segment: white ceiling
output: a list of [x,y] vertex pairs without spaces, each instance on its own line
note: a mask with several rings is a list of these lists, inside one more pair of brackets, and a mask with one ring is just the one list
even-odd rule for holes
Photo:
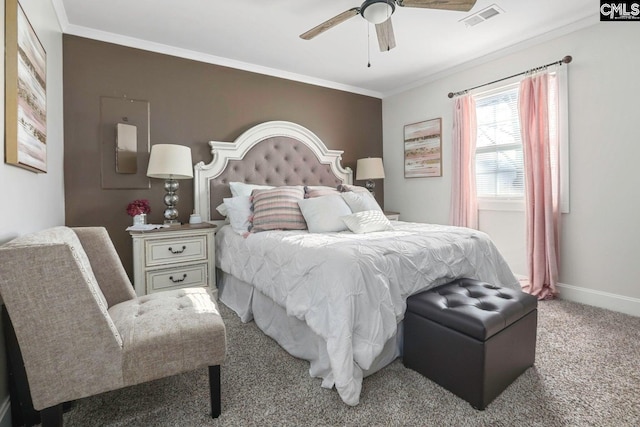
[[[309,41],[300,39],[299,35],[328,19],[350,8],[360,6],[361,0],[217,0],[52,0],[64,33],[76,35],[306,82],[381,98],[419,84],[467,63],[516,49],[520,46],[571,31],[598,22],[600,2],[593,0],[479,0],[470,12],[456,12],[427,9],[397,7],[392,19],[397,47],[388,52],[379,52],[374,27],[370,29],[370,67],[368,67],[367,22],[358,15]],[[460,20],[493,4],[499,6],[505,13],[472,27],[466,27]]]

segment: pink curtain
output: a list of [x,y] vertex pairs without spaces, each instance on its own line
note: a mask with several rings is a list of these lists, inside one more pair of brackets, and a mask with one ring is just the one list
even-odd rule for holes
[[477,127],[476,122],[476,108],[474,99],[469,95],[459,96],[455,101],[453,124],[452,153],[452,178],[451,221],[452,225],[478,229],[478,218],[476,192],[475,167],[475,152]]
[[552,90],[550,95],[549,89],[557,86],[557,80],[546,72],[527,77],[520,83],[519,110],[524,155],[525,175],[527,230],[527,250],[529,273],[528,282],[522,286],[525,291],[542,299],[551,299],[557,294],[559,231],[558,150],[557,128],[554,123],[557,117],[557,90]]

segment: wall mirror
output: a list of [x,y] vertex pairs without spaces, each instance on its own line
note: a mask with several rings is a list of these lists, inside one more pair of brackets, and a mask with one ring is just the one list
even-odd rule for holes
[[137,155],[138,151],[137,142],[137,128],[136,126],[124,123],[116,123],[116,139],[115,143],[116,155],[116,172],[123,174],[133,174],[137,173]]
[[150,145],[150,106],[148,101],[124,98],[106,97],[100,97],[100,141],[101,163],[101,184],[103,189],[137,189],[150,188],[150,179],[145,175],[148,164]]

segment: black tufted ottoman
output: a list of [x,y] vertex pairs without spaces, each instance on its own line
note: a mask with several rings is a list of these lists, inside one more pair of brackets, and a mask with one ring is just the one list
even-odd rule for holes
[[535,356],[537,317],[537,298],[520,291],[496,286],[473,279],[458,279],[451,283],[416,294],[407,299],[407,309],[404,322],[404,340],[403,361],[405,366],[415,370],[467,401],[475,408],[482,410],[522,373],[534,364]]

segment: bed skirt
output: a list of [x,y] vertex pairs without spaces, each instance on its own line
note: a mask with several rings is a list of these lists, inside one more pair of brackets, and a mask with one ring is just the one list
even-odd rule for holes
[[[292,355],[310,362],[309,374],[313,377],[323,378],[322,387],[332,388],[334,384],[333,377],[327,352],[327,343],[323,338],[311,330],[302,320],[287,315],[286,310],[249,284],[229,274],[217,269],[217,280],[219,300],[236,313],[244,323],[254,320],[257,326],[267,335],[272,338],[283,348]],[[381,353],[374,361],[369,370],[362,370],[364,377],[373,374],[389,364],[401,355],[402,343],[402,321],[395,334],[386,342]]]

